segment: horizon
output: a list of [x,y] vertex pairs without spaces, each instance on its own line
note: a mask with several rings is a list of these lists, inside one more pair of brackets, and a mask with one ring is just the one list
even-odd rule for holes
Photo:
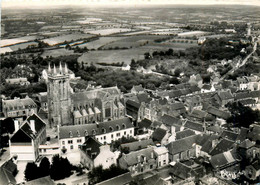
[[165,5],[188,6],[201,6],[224,5],[229,5],[252,6],[260,6],[260,1],[256,0],[249,0],[251,1],[245,0],[202,0],[198,2],[197,0],[161,0],[163,1],[157,0],[57,0],[53,1],[49,0],[2,0],[1,5],[1,9],[16,9],[23,8],[21,9],[41,8],[43,9],[53,7],[51,8],[64,7],[72,6],[74,7],[78,6],[85,7],[112,7],[131,6],[135,7],[137,6],[141,7],[144,6]]

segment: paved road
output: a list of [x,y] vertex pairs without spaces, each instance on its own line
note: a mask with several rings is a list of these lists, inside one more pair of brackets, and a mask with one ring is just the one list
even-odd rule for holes
[[245,65],[248,60],[256,50],[257,48],[257,43],[259,40],[259,38],[257,38],[254,44],[253,51],[249,54],[247,55],[245,59],[240,63],[242,64],[238,64],[240,65],[234,67],[224,75],[221,77],[221,80],[223,80],[227,75],[232,74],[238,69],[243,66]]

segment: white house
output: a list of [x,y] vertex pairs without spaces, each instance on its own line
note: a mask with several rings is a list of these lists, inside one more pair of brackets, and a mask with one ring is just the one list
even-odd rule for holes
[[65,148],[66,148],[68,152],[78,150],[80,144],[81,146],[85,141],[85,137],[88,136],[92,136],[98,141],[102,144],[108,144],[114,141],[123,137],[133,137],[134,135],[134,127],[130,118],[122,118],[120,119],[106,122],[90,124],[89,124],[66,126],[59,127],[58,135],[59,137],[59,143],[60,149]]
[[17,120],[15,122],[15,131],[14,135],[10,138],[9,142],[10,150],[10,157],[17,156],[17,160],[36,161],[39,156],[39,145],[44,143],[46,140],[46,125],[44,122],[40,117],[35,114],[32,114],[34,115],[28,117],[22,124],[19,128],[19,124]]
[[169,164],[169,161],[168,150],[165,146],[161,146],[159,147],[154,147],[154,151],[156,156],[157,156],[157,164],[159,168],[163,166],[165,166]]
[[109,145],[103,145],[92,137],[87,137],[85,142],[84,143],[80,148],[80,161],[82,165],[90,169],[91,169],[100,165],[105,169],[110,167],[112,164],[116,164],[116,158],[117,158],[116,154],[111,151]]

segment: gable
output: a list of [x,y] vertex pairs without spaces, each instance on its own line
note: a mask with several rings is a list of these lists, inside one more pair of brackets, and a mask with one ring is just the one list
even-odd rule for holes
[[11,143],[22,143],[26,142],[24,143],[29,143],[31,142],[31,138],[20,129],[12,136],[13,137],[9,140],[11,140]]

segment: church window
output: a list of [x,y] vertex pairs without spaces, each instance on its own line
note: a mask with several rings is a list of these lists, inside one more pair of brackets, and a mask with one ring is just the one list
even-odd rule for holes
[[106,133],[106,129],[104,128],[102,128],[102,133]]
[[116,125],[116,130],[120,130],[120,129],[119,125]]
[[92,133],[92,135],[96,135],[96,132],[93,128]]
[[124,124],[122,124],[122,128],[125,129],[126,127],[126,125]]
[[105,117],[110,117],[111,115],[111,109],[110,108],[106,108],[105,111]]
[[78,130],[77,132],[77,136],[79,137],[80,136],[80,132]]
[[88,136],[88,133],[85,129],[85,136]]
[[69,132],[70,137],[73,137],[72,131]]

